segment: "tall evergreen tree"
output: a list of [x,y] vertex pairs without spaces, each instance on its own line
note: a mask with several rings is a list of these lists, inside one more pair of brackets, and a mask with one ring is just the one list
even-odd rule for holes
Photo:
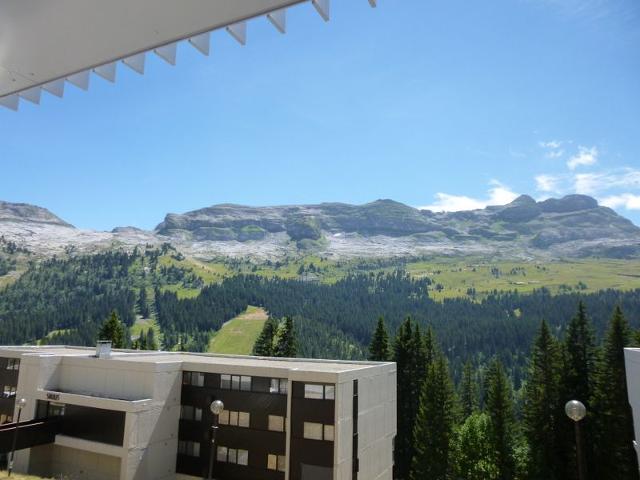
[[479,391],[476,379],[476,373],[470,360],[467,360],[464,365],[460,382],[459,393],[461,408],[461,412],[464,420],[467,418],[473,413],[479,409]]
[[274,350],[274,356],[279,357],[294,358],[297,354],[298,343],[293,320],[291,317],[285,317],[283,324],[280,328]]
[[274,342],[277,334],[278,324],[276,320],[270,317],[266,321],[260,334],[254,345],[252,354],[258,356],[274,356]]
[[453,385],[449,373],[447,362],[443,355],[439,355],[427,369],[427,374],[422,388],[419,411],[415,422],[414,435],[415,454],[412,461],[410,479],[415,480],[447,480],[453,478],[455,467],[455,458],[451,451],[453,441],[455,418],[455,402]]
[[390,357],[389,344],[389,338],[384,321],[383,317],[379,317],[376,329],[374,332],[372,340],[369,347],[369,360],[374,361],[388,361]]
[[[561,397],[560,405],[564,405],[568,401],[577,399],[584,403],[588,412],[591,412],[590,403],[593,393],[597,354],[594,331],[587,316],[585,304],[581,300],[578,305],[578,311],[569,323],[563,349],[563,359]],[[559,446],[567,457],[566,479],[577,478],[577,460],[576,456],[574,427],[571,421],[562,421],[561,425],[562,445]],[[593,443],[591,439],[592,415],[588,415],[581,425],[583,444],[590,471],[594,466]]]
[[624,358],[624,348],[629,344],[631,335],[628,324],[619,305],[614,311],[604,343],[602,357],[598,367],[593,403],[595,425],[594,432],[595,442],[596,470],[591,477],[600,480],[638,480],[637,457],[633,447],[634,433],[632,412],[628,400],[628,396]]
[[505,373],[502,363],[496,357],[490,364],[486,378],[486,388],[485,407],[490,419],[489,442],[495,454],[495,463],[499,480],[513,480],[515,473],[514,446],[515,432],[515,421],[513,409],[513,397],[511,385]]
[[112,348],[124,348],[126,345],[126,327],[121,321],[116,311],[114,309],[101,327],[99,333],[99,340],[108,340],[112,342]]
[[394,341],[394,360],[397,365],[397,432],[394,452],[395,456],[395,478],[408,480],[411,463],[414,453],[413,428],[417,413],[417,404],[419,400],[418,386],[422,380],[417,378],[416,374],[417,366],[417,353],[414,328],[410,316],[401,324]]
[[529,445],[531,465],[529,469],[532,480],[564,480],[564,460],[558,444],[560,435],[559,430],[560,421],[565,421],[563,409],[560,400],[560,354],[557,342],[549,330],[547,323],[543,321],[531,352],[528,382],[525,389],[524,421],[525,431]]
[[138,306],[138,310],[140,314],[143,318],[149,318],[150,314],[149,308],[147,300],[147,295],[145,287],[142,287],[139,292],[138,300],[137,302]]

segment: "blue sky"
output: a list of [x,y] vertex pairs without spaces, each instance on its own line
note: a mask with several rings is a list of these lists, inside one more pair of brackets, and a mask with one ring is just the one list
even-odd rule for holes
[[379,0],[378,8],[371,10],[366,0],[332,0],[332,20],[325,24],[308,3],[289,10],[287,35],[281,35],[263,18],[249,22],[248,45],[242,48],[224,32],[214,32],[209,58],[181,43],[175,68],[151,56],[143,77],[120,65],[115,85],[94,76],[88,93],[68,85],[63,100],[45,94],[40,107],[22,103],[20,113],[0,109],[0,199],[42,205],[78,227],[104,229],[127,225],[152,228],[169,212],[182,212],[218,203],[261,205],[337,201],[363,203],[382,197],[436,209],[461,209],[506,202],[521,192],[540,198],[577,192],[590,194],[640,225],[640,4],[635,0],[497,0],[488,2],[403,0]]

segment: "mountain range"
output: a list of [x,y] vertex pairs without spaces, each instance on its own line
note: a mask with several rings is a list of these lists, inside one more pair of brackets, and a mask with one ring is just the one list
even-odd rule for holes
[[86,251],[169,242],[185,253],[207,259],[225,256],[273,259],[293,254],[312,253],[334,258],[411,256],[434,255],[476,255],[523,259],[598,256],[621,258],[640,256],[640,228],[589,196],[573,195],[538,202],[523,194],[510,204],[463,212],[434,212],[415,208],[392,200],[384,199],[361,205],[338,203],[261,207],[221,204],[181,214],[170,214],[152,231],[131,227],[119,227],[109,232],[78,229],[42,207],[0,201],[0,236],[40,255],[49,255],[68,250]]

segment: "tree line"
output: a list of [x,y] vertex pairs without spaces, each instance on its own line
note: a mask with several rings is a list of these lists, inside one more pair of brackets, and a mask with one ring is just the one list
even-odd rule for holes
[[515,390],[513,379],[497,356],[487,363],[474,367],[471,361],[466,362],[459,382],[454,386],[448,361],[430,326],[423,334],[416,322],[409,317],[401,324],[394,338],[390,340],[384,321],[380,318],[372,335],[369,351],[370,360],[397,362],[397,435],[395,445],[395,478],[413,480],[560,480],[577,478],[578,462],[573,422],[564,412],[565,403],[576,398],[585,404],[588,416],[580,422],[585,453],[586,478],[594,480],[638,480],[637,456],[633,446],[633,421],[627,393],[623,348],[637,343],[639,334],[633,333],[619,305],[613,309],[603,341],[599,344],[584,304],[580,301],[576,313],[570,320],[563,338],[556,338],[545,319],[541,321],[532,344],[525,377],[520,388]]

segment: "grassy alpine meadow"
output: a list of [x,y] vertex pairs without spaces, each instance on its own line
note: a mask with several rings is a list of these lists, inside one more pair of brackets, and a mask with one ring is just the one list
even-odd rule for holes
[[224,324],[220,330],[214,333],[209,343],[208,352],[224,354],[236,354],[247,355],[251,354],[254,344],[261,332],[268,315],[264,309],[253,306],[249,306],[246,311]]
[[632,290],[640,287],[640,260],[590,259],[543,262],[508,262],[456,261],[420,262],[407,264],[407,270],[410,275],[417,277],[429,277],[433,283],[430,287],[430,296],[437,300],[459,297],[468,297],[481,299],[493,291],[511,291],[516,290],[521,293],[529,293],[536,289],[544,287],[557,294],[579,291],[585,293],[606,289]]

